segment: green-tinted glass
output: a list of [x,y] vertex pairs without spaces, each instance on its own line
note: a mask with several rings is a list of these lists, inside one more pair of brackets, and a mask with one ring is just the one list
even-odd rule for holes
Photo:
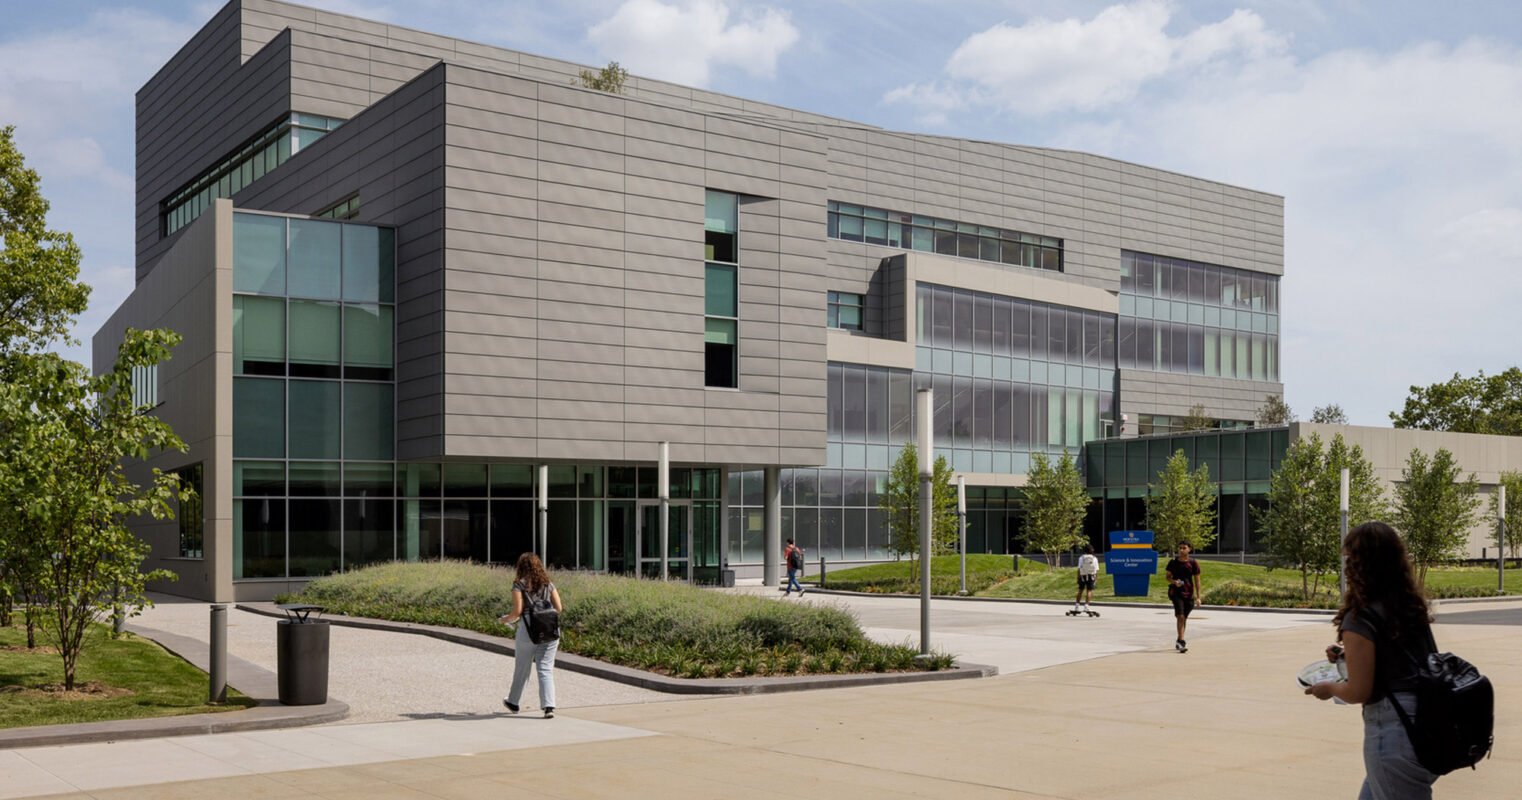
[[444,495],[448,497],[485,497],[487,493],[487,465],[476,463],[445,463],[443,467]]
[[320,381],[294,380],[289,383],[290,423],[288,429],[290,458],[316,458],[335,459],[340,457],[341,395],[340,384],[335,381]]
[[290,219],[288,270],[288,294],[295,296],[337,299],[340,295],[341,259],[340,255],[341,227],[339,223],[314,220]]
[[[252,371],[270,374],[268,367],[277,364],[282,365],[278,372],[282,375],[285,358],[285,299],[236,295],[233,298],[233,342],[234,374]],[[251,371],[248,362],[256,362]]]
[[491,497],[529,497],[533,495],[533,484],[534,480],[533,469],[530,465],[506,464],[495,464],[490,466]]
[[726,233],[736,233],[738,229],[737,222],[737,214],[738,196],[733,194],[709,190],[705,194],[705,230]]
[[344,320],[344,365],[351,366],[390,369],[393,365],[393,306],[360,305],[346,304],[343,310]]
[[440,464],[423,463],[398,465],[399,491],[402,497],[439,497],[441,488]]
[[233,236],[233,274],[235,291],[279,295],[286,293],[286,220],[280,217],[246,214],[235,214]]
[[394,492],[393,482],[395,469],[393,465],[388,463],[369,463],[349,462],[344,464],[344,494],[350,496],[377,497],[392,497]]
[[548,497],[576,497],[577,475],[576,467],[568,465],[551,465],[548,470]]
[[233,395],[233,456],[244,458],[280,458],[285,456],[285,381],[253,378],[234,378]]
[[284,462],[275,462],[240,461],[234,462],[233,481],[233,496],[282,496],[286,494]]
[[291,364],[339,365],[340,331],[339,305],[331,302],[297,300],[290,301],[290,360]]
[[343,458],[380,460],[394,458],[394,387],[389,384],[355,383],[350,382],[343,384]]
[[709,263],[705,268],[705,314],[714,316],[737,317],[737,278],[735,266]]
[[705,342],[719,344],[733,344],[737,343],[736,321],[727,319],[707,318],[705,322]]
[[341,491],[341,470],[339,461],[329,462],[291,462],[289,469],[289,494],[295,496],[337,497]]
[[395,235],[393,229],[347,224],[343,228],[343,295],[346,300],[390,302],[394,301],[394,287]]

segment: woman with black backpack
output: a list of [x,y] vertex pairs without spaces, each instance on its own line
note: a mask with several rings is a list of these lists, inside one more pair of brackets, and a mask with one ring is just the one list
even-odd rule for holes
[[563,609],[561,599],[538,556],[531,552],[521,554],[516,564],[516,580],[512,587],[512,610],[497,620],[508,625],[521,621],[517,626],[515,637],[515,667],[509,695],[502,701],[510,713],[517,714],[520,709],[519,703],[531,667],[537,668],[540,703],[546,719],[554,717],[555,701],[553,667],[559,639],[558,618]]
[[1431,617],[1427,601],[1416,581],[1404,544],[1395,530],[1383,522],[1369,522],[1351,529],[1343,544],[1347,588],[1342,605],[1332,621],[1338,628],[1340,644],[1327,647],[1327,657],[1332,662],[1345,657],[1347,680],[1315,683],[1304,691],[1324,701],[1334,697],[1348,703],[1363,703],[1365,780],[1359,795],[1360,800],[1430,800],[1436,775],[1421,765],[1395,702],[1410,716],[1415,714],[1417,669],[1436,649],[1430,628]]

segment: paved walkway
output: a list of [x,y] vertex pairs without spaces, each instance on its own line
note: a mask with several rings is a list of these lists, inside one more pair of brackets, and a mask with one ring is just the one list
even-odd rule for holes
[[[315,728],[0,752],[0,796],[145,797],[489,797],[521,790],[542,797],[773,797],[780,793],[808,796],[951,797],[1177,798],[1183,775],[1190,796],[1214,798],[1352,797],[1361,777],[1358,709],[1314,702],[1294,687],[1292,673],[1316,656],[1331,634],[1325,615],[1286,615],[1208,610],[1190,626],[1191,652],[1174,654],[1168,614],[1152,608],[1105,608],[1101,619],[1067,618],[1057,606],[939,601],[934,605],[935,644],[1009,673],[987,680],[689,700],[616,686],[572,689],[570,673],[557,673],[564,710],[552,721],[496,713],[507,660],[474,661],[472,651],[434,640],[413,644],[378,639],[341,643],[335,628],[333,691],[365,719],[409,720],[328,725]],[[1442,608],[1438,642],[1478,663],[1498,686],[1497,753],[1477,771],[1447,776],[1439,785],[1440,798],[1507,797],[1522,779],[1521,742],[1522,601]],[[891,598],[830,599],[811,593],[803,602],[848,602],[875,636],[917,639],[917,601]],[[235,654],[258,664],[257,639],[267,635],[273,653],[273,622],[251,616],[230,636]],[[167,626],[170,613],[192,628],[206,606],[179,602],[153,611],[142,624]],[[392,659],[385,668],[339,665],[341,651],[349,660]]]

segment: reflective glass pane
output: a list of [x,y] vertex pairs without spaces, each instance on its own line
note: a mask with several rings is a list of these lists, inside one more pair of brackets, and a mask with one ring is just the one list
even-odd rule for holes
[[736,233],[738,229],[737,224],[737,214],[738,196],[734,194],[710,190],[705,192],[705,230],[725,233]]
[[291,300],[289,307],[290,374],[313,377],[339,377],[340,322],[339,305],[331,302],[300,300]]
[[291,462],[289,470],[289,495],[296,496],[337,497],[341,491],[340,462]]
[[248,458],[280,458],[285,456],[285,380],[246,378],[234,378],[233,395],[233,456]]
[[392,306],[361,305],[346,304],[343,308],[343,340],[345,377],[374,380],[390,380],[392,376],[393,350],[394,310]]
[[286,532],[285,508],[287,502],[282,498],[266,498],[234,500],[233,519],[233,578],[281,577],[285,576]]
[[714,316],[737,317],[737,299],[736,270],[735,266],[709,263],[705,267],[705,314]]
[[284,294],[286,286],[286,220],[280,217],[246,214],[235,214],[233,236],[233,273],[235,291],[269,294]]
[[341,531],[340,522],[341,501],[337,499],[316,499],[302,500],[292,499],[289,503],[288,563],[290,576],[318,576],[338,571],[340,562]]
[[348,459],[377,460],[393,458],[394,448],[393,386],[388,384],[345,383],[343,391],[343,456]]
[[444,497],[487,497],[487,464],[454,463],[445,463],[443,469]]
[[344,464],[343,481],[345,495],[361,497],[392,497],[394,493],[394,466],[388,463],[375,463],[349,462]]
[[441,476],[439,464],[398,464],[398,489],[401,497],[438,497],[441,489]]
[[394,287],[395,235],[393,229],[347,224],[343,228],[343,298],[349,300],[390,302],[394,301]]
[[[533,497],[534,477],[534,469],[529,465],[503,464],[493,464],[490,468],[491,496],[496,497]],[[627,496],[634,495],[631,488]]]
[[233,300],[233,374],[285,375],[285,301],[281,298],[234,295]]
[[290,458],[340,458],[341,395],[339,382],[333,381],[293,380],[289,384],[290,423],[288,428]]
[[233,484],[233,496],[282,496],[286,495],[285,472],[285,464],[282,462],[234,461]]
[[288,294],[296,296],[338,299],[340,295],[341,260],[340,255],[342,224],[313,220],[289,219]]
[[345,571],[356,569],[370,563],[389,561],[395,557],[394,500],[349,499],[344,501],[343,567]]

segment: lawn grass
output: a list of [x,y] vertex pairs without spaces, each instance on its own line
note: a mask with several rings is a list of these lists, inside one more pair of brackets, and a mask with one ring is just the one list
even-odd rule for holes
[[[1204,604],[1294,608],[1337,608],[1340,598],[1336,576],[1323,576],[1310,601],[1304,599],[1299,571],[1201,559]],[[968,583],[975,596],[1072,601],[1076,593],[1076,568],[1047,569],[1043,563],[1022,561],[1018,577],[1008,569],[1010,556],[968,556]],[[1426,590],[1433,599],[1493,596],[1496,585],[1496,570],[1485,567],[1436,567],[1428,570]],[[905,577],[910,567],[898,562],[828,573],[829,587],[870,592],[890,591],[917,592],[917,582],[910,583]],[[1101,565],[1093,596],[1097,601],[1168,604],[1167,587],[1161,574],[1150,577],[1147,596],[1114,596],[1113,579]],[[932,558],[932,593],[951,594],[959,580],[957,556]],[[996,569],[986,573],[998,579],[974,586],[974,558],[1004,565],[1002,575]],[[1506,570],[1506,593],[1522,595],[1522,570]]]
[[[170,716],[233,710],[254,706],[253,700],[229,688],[227,704],[216,707],[207,703],[208,679],[205,673],[151,641],[130,635],[123,639],[111,640],[103,626],[95,625],[91,633],[92,641],[80,656],[76,671],[76,685],[90,680],[132,691],[127,696],[92,699],[64,699],[46,694],[20,690],[63,681],[62,658],[55,653],[25,653],[0,649],[0,728],[6,728]],[[25,647],[26,637],[22,627],[0,628],[0,646]]]
[[[918,593],[920,564],[917,559],[826,571],[825,588],[872,593]],[[975,594],[1015,577],[1012,558],[1004,555],[968,554],[966,561],[967,586],[969,593]],[[932,594],[953,594],[961,589],[960,555],[932,556]],[[1021,571],[1025,573],[1047,570],[1046,564],[1021,558]],[[819,574],[805,576],[801,581],[818,584]]]
[[[758,597],[722,593],[689,585],[582,572],[551,572],[563,602],[561,651],[676,677],[707,678],[901,671],[950,668],[955,659],[941,654],[918,664],[914,647],[875,643],[864,636],[852,614],[837,607],[787,603]],[[312,581],[299,594],[277,598],[279,602],[309,602],[349,615],[449,626],[510,638],[513,629],[495,620],[510,609],[513,570],[463,562],[397,563],[373,566]]]

